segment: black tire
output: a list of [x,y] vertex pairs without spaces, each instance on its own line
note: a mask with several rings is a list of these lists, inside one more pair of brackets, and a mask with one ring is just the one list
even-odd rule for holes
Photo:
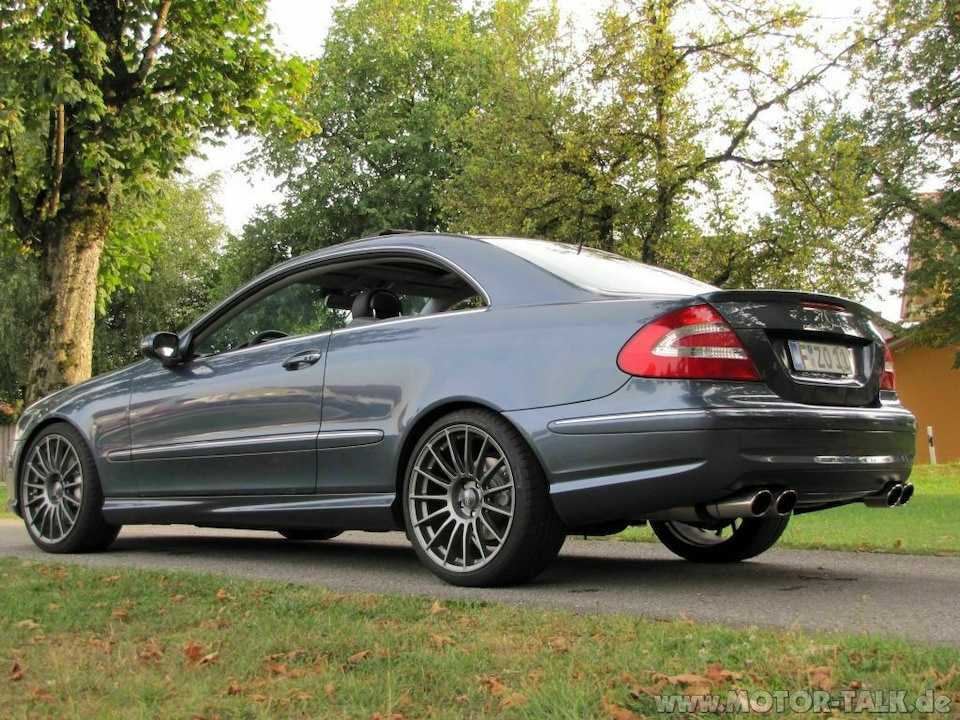
[[500,586],[524,582],[542,572],[557,556],[566,534],[549,498],[546,480],[536,457],[513,426],[497,414],[483,409],[466,409],[448,414],[431,425],[416,444],[406,470],[403,486],[403,512],[407,533],[420,560],[437,576],[454,585],[477,587]]
[[319,529],[313,530],[291,529],[279,529],[278,532],[285,538],[292,541],[324,541],[333,539],[341,535],[343,531],[339,530],[325,530]]
[[61,422],[44,428],[33,440],[26,452],[19,476],[19,505],[28,533],[35,544],[45,552],[57,554],[95,552],[108,548],[122,528],[105,522],[102,512],[103,495],[94,459],[84,440],[74,428]]
[[730,522],[723,522],[713,527],[670,521],[651,521],[650,526],[659,539],[666,547],[679,556],[691,561],[706,563],[723,563],[736,562],[757,556],[774,545],[787,527],[790,515],[776,517],[741,519]]

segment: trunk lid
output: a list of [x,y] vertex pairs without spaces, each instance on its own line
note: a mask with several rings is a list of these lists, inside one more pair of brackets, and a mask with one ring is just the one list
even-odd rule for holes
[[700,297],[722,315],[742,341],[765,383],[784,400],[811,405],[862,407],[879,405],[879,392],[885,364],[884,342],[872,320],[872,312],[858,303],[834,296],[790,291],[732,290],[704,294]]

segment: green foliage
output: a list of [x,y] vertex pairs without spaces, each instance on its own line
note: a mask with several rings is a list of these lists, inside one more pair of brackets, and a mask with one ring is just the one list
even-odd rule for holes
[[[280,121],[289,114],[277,95],[295,96],[300,78],[296,65],[282,66],[273,52],[264,0],[240,0],[230,3],[160,0],[154,3],[48,0],[17,0],[0,6],[0,201],[0,236],[3,242],[35,251],[39,262],[38,309],[27,383],[28,399],[89,376],[93,310],[101,256],[113,223],[112,209],[120,196],[148,197],[152,180],[177,172],[202,137],[222,135],[229,128],[249,129],[258,122]],[[126,276],[150,272],[142,257],[149,252],[149,237],[135,222],[118,229],[99,274],[101,312],[111,291],[129,284]]]
[[[894,217],[911,219],[910,265],[904,285],[916,317],[923,322],[912,331],[918,341],[936,346],[960,345],[960,301],[956,290],[960,289],[960,4],[955,0],[888,0],[884,11],[870,29],[872,46],[864,58],[862,70],[870,89],[870,107],[865,113],[865,122],[878,149],[875,173],[882,190],[880,197],[887,213]],[[960,352],[955,362],[960,368]]]
[[26,329],[30,327],[36,304],[36,260],[29,252],[9,251],[0,253],[0,277],[4,278],[0,284],[0,404],[11,405],[11,413],[0,412],[0,425],[12,415],[12,408],[22,401],[22,389],[25,379],[25,370],[29,339]]
[[116,210],[114,228],[105,250],[105,259],[113,259],[113,248],[131,248],[130,237],[138,232],[149,232],[150,236],[143,253],[137,256],[118,253],[119,258],[110,273],[101,273],[102,282],[122,281],[105,300],[106,290],[100,292],[105,304],[96,325],[94,347],[94,373],[101,373],[139,359],[139,342],[144,335],[161,330],[178,331],[193,320],[217,299],[212,290],[217,283],[219,248],[226,238],[226,227],[215,218],[220,214],[213,200],[218,183],[215,177],[196,184],[159,180],[152,196],[121,196]]
[[292,254],[392,227],[434,230],[445,224],[438,202],[438,185],[460,165],[444,130],[449,118],[465,113],[474,92],[473,30],[470,16],[449,0],[363,0],[339,5],[334,12],[334,25],[324,44],[324,54],[315,64],[310,89],[292,102],[298,113],[311,119],[320,131],[292,136],[281,128],[267,133],[260,159],[275,173],[284,177],[285,199],[279,208],[265,212],[246,229],[243,240],[232,243],[227,255],[238,277],[246,277]]

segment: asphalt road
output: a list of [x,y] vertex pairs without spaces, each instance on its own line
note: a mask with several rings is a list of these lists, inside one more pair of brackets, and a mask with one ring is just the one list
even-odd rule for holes
[[752,561],[726,566],[695,565],[681,560],[657,544],[568,539],[557,561],[532,583],[516,588],[477,590],[451,587],[433,576],[419,563],[402,533],[349,533],[326,543],[291,543],[274,533],[211,530],[188,527],[126,527],[107,553],[49,557],[33,547],[19,521],[1,520],[0,525],[0,556],[118,568],[128,567],[195,571],[321,586],[337,590],[424,595],[437,598],[466,599],[560,608],[581,612],[620,612],[667,619],[689,618],[698,622],[888,634],[960,646],[960,558],[810,551],[772,550]]

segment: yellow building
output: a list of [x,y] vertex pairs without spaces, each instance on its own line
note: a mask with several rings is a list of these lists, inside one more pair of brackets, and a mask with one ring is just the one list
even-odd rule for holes
[[960,461],[960,369],[953,369],[953,361],[958,348],[954,346],[936,349],[916,345],[911,339],[898,339],[888,343],[893,354],[896,374],[896,386],[902,403],[916,416],[918,428],[915,461],[921,464],[930,463],[931,457],[926,428],[931,427],[933,432],[936,461],[942,463]]

